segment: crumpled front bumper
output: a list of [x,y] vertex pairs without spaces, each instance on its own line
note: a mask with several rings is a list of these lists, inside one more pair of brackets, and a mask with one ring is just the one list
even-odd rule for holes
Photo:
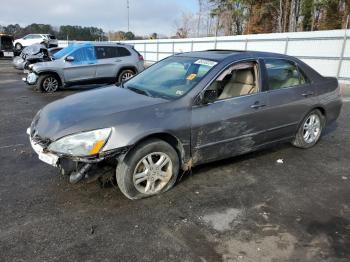
[[29,72],[31,73],[28,73],[27,77],[22,78],[23,81],[30,85],[35,85],[38,79],[38,75],[33,72]]
[[34,141],[31,136],[31,130],[29,127],[26,132],[29,136],[30,143],[34,151],[38,154],[38,158],[42,161],[52,166],[61,168],[63,163],[68,161],[73,163],[74,162],[86,163],[92,164],[96,164],[104,160],[114,158],[119,155],[125,154],[129,148],[126,147],[108,151],[106,152],[102,152],[97,155],[89,157],[80,157],[64,155],[56,154],[52,152],[48,152],[45,148],[38,143]]
[[15,57],[13,60],[13,65],[16,69],[23,70],[24,68],[25,60],[21,57],[17,56],[19,57]]
[[31,137],[30,136],[30,128],[28,128],[27,131],[27,133],[29,136],[30,143],[34,151],[38,154],[38,158],[42,161],[52,166],[57,167],[58,167],[59,156],[50,152],[45,152],[44,148],[39,144],[33,141]]

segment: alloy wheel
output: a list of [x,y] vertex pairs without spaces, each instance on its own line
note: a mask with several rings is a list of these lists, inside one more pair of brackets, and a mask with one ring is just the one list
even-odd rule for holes
[[133,182],[135,187],[140,193],[147,194],[155,194],[161,191],[168,183],[172,177],[173,168],[173,164],[169,156],[162,152],[154,152],[147,155],[140,160],[137,164],[133,174]]
[[130,72],[126,72],[122,75],[121,80],[124,81],[125,81],[132,77],[134,74]]
[[319,116],[316,114],[311,114],[305,121],[303,125],[303,138],[305,142],[309,144],[314,142],[317,141],[320,135],[321,131],[321,122]]
[[47,77],[43,82],[43,87],[44,91],[49,92],[55,92],[57,90],[58,86],[58,82],[56,78],[51,76]]

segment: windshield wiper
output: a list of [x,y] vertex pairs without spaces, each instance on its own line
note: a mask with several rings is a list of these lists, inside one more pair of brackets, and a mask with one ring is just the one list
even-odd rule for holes
[[136,93],[152,97],[152,95],[148,91],[134,87],[127,86],[129,87],[126,88]]

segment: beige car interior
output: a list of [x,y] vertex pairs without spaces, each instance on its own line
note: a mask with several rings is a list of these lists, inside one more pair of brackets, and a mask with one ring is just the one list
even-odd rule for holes
[[246,95],[257,93],[259,89],[257,78],[258,72],[257,64],[252,62],[235,65],[227,70],[221,75],[218,78],[209,88],[212,89],[216,89],[218,94],[217,100],[219,100]]

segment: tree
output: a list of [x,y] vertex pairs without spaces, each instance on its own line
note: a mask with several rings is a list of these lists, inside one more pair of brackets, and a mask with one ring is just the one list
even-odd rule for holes
[[149,37],[149,39],[157,39],[158,38],[158,34],[156,33],[152,33]]
[[312,30],[313,11],[314,7],[314,1],[312,0],[302,0],[301,5],[301,17],[302,15],[301,29],[304,31],[308,31]]
[[326,0],[322,2],[323,8],[322,16],[320,20],[319,29],[323,30],[336,29],[340,29],[342,26],[342,17],[340,16],[339,3],[343,1],[334,0]]
[[128,31],[130,32],[126,32],[125,35],[125,39],[128,40],[132,40],[136,37],[135,36],[132,32]]
[[217,18],[216,32],[216,36],[218,34],[218,30],[223,29],[225,35],[242,34],[246,25],[248,10],[250,2],[247,0],[210,0],[210,2],[214,4],[214,8],[212,10],[211,15]]
[[194,21],[192,14],[189,14],[183,13],[180,21],[175,22],[176,30],[176,37],[179,38],[186,38],[190,37],[191,33],[193,33],[193,29]]
[[278,28],[278,16],[283,14],[278,14],[278,1],[273,1],[259,0],[257,1],[251,1],[250,12],[250,17],[249,22],[247,28],[247,33],[269,33],[276,32]]

